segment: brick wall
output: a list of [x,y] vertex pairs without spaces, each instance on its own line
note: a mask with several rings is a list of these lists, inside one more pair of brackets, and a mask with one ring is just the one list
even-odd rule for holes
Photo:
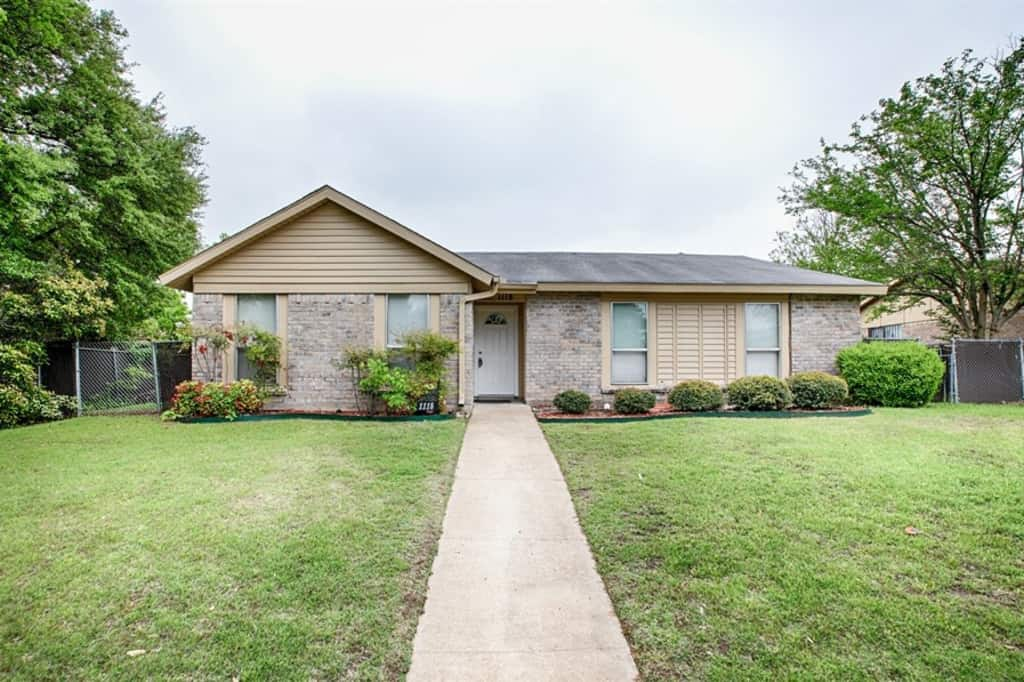
[[354,387],[348,376],[333,365],[332,361],[340,358],[344,348],[351,346],[369,346],[374,343],[373,294],[290,294],[288,301],[287,360],[288,396],[275,405],[286,408],[318,410],[355,409]]
[[[440,333],[451,339],[458,340],[458,322],[460,295],[456,294],[441,294],[439,298],[440,302]],[[448,391],[446,402],[450,410],[458,408],[458,356],[457,354],[446,360]]]
[[464,346],[459,350],[465,352],[464,363],[464,374],[462,378],[465,387],[463,409],[468,412],[472,410],[475,394],[475,388],[474,333],[475,314],[473,301],[465,304],[464,332],[465,340]]
[[792,372],[797,372],[814,370],[836,373],[835,356],[843,348],[857,343],[861,340],[859,302],[856,296],[809,296],[793,295],[790,302],[791,346]]
[[[194,326],[202,326],[221,325],[223,321],[223,296],[219,294],[202,293],[193,295],[192,322]],[[193,352],[192,359],[192,375],[193,379],[205,381],[220,381],[222,372],[215,376],[207,376],[197,361],[197,355]]]
[[530,403],[547,403],[561,390],[574,389],[590,394],[596,402],[601,400],[601,299],[595,295],[537,295],[529,298],[525,306],[526,326],[526,400]]

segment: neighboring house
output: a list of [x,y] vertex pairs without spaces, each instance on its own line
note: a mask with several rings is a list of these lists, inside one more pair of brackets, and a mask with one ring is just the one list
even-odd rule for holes
[[[881,339],[912,339],[927,344],[935,344],[949,340],[949,334],[934,316],[940,309],[939,304],[931,299],[922,300],[917,304],[898,311],[878,314],[875,309],[882,299],[877,295],[865,299],[861,304],[862,320],[861,325],[863,337]],[[1004,324],[995,338],[1010,338],[1015,339],[1024,337],[1024,310],[1010,319]]]
[[[564,389],[580,389],[602,402],[615,391],[628,385],[663,392],[682,379],[704,378],[723,385],[749,373],[784,376],[803,369],[833,371],[836,352],[860,340],[859,302],[864,296],[885,294],[883,285],[743,257],[670,254],[452,252],[326,185],[161,275],[161,283],[194,293],[193,318],[196,324],[254,322],[282,337],[284,365],[279,381],[287,390],[284,407],[304,409],[352,409],[355,398],[350,381],[331,364],[347,346],[391,346],[408,329],[428,328],[458,340],[462,353],[450,364],[451,402],[468,407],[477,399],[519,399],[542,404]],[[203,377],[232,380],[249,371],[236,352],[228,355],[222,377]]]

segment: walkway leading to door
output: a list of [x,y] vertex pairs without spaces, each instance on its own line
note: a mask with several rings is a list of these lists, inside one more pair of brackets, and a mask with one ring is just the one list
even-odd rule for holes
[[529,407],[519,404],[477,404],[465,435],[425,605],[415,637],[409,680],[537,680],[552,679],[631,680],[638,674],[575,514],[565,481]]

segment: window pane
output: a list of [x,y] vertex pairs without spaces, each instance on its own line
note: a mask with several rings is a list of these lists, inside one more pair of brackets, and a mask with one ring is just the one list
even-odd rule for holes
[[647,349],[646,333],[647,323],[647,313],[646,304],[640,303],[612,303],[613,328],[612,349]]
[[251,324],[264,331],[276,333],[276,295],[271,294],[267,295],[237,295],[237,319],[239,324]]
[[745,326],[746,344],[746,349],[770,349],[779,348],[779,306],[775,304],[746,304]]
[[401,344],[401,337],[410,332],[428,329],[428,296],[424,294],[389,294],[387,298],[387,325],[388,345],[395,346]]
[[647,353],[643,351],[614,351],[612,355],[611,380],[613,384],[647,384]]
[[[272,294],[239,294],[237,298],[237,320],[239,325],[252,325],[262,330],[276,334],[276,296]],[[246,359],[244,347],[240,343],[236,347],[236,374],[238,379],[252,379],[255,375],[255,367]]]
[[778,352],[773,351],[763,352],[748,352],[746,355],[746,368],[745,375],[750,376],[763,375],[778,376]]

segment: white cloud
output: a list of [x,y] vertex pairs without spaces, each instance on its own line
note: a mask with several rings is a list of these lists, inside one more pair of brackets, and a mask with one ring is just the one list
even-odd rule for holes
[[819,136],[834,137],[903,81],[937,68],[943,59],[968,46],[987,54],[1006,44],[1010,16],[1024,18],[1022,10],[1011,2],[982,7],[937,3],[862,3],[838,12],[824,4],[730,5],[542,2],[152,2],[99,0],[97,5],[114,9],[132,35],[129,56],[140,64],[135,77],[144,96],[163,90],[172,123],[195,125],[207,138],[211,197],[205,228],[208,236],[234,231],[320,184],[328,182],[453,248],[676,250],[767,255],[775,231],[788,222],[775,199],[792,163],[814,152]]

